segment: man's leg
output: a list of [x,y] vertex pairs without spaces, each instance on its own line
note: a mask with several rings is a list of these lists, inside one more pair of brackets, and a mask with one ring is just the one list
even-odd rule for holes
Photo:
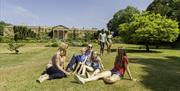
[[66,70],[68,71],[72,71],[73,69],[73,65],[77,63],[78,63],[77,60],[78,55],[73,55],[73,56],[67,66]]
[[77,75],[75,75],[75,79],[79,82],[83,84],[90,81],[94,81],[100,79],[101,78],[105,78],[111,76],[111,71],[105,71],[103,72],[102,72],[94,76],[87,78],[83,78]]
[[104,46],[103,42],[100,42],[100,54],[103,55],[104,50]]
[[106,43],[102,42],[102,56],[104,53],[104,48],[105,44]]

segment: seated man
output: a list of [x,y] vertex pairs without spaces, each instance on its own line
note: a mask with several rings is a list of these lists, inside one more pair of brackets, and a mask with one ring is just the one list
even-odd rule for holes
[[104,70],[104,67],[101,61],[101,59],[98,55],[97,52],[93,51],[91,57],[90,56],[90,60],[86,61],[86,63],[83,67],[83,70],[82,75],[85,75],[85,72],[88,71],[92,72],[94,73],[90,76],[93,76],[100,72],[100,71]]
[[133,80],[128,66],[128,60],[127,56],[125,52],[125,49],[123,48],[118,48],[118,53],[115,60],[114,67],[112,70],[108,71],[104,71],[93,76],[88,78],[83,78],[78,75],[75,75],[75,78],[78,82],[83,84],[87,82],[92,81],[99,80],[97,79],[103,78],[104,82],[107,83],[114,83],[121,79],[124,75],[126,70],[127,70],[128,76],[129,76],[131,80]]
[[81,62],[85,61],[86,56],[87,57],[87,61],[91,55],[92,51],[92,44],[89,44],[87,48],[86,50],[86,48],[82,48],[81,50],[81,54],[79,55],[73,55],[73,56],[70,61],[68,65],[67,66],[66,70],[69,72],[73,70],[75,70],[78,65],[79,62]]

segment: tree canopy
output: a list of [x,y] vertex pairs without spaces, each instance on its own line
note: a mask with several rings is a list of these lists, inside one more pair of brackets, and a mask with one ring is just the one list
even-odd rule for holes
[[147,11],[150,11],[152,13],[156,13],[157,14],[158,13],[162,15],[162,16],[166,16],[172,19],[177,19],[180,23],[180,17],[179,19],[180,15],[180,0],[155,0],[147,7]]
[[14,32],[15,36],[14,34],[14,39],[15,41],[19,40],[23,40],[29,38],[36,38],[36,33],[32,31],[31,30],[31,29],[26,28],[28,27],[22,26],[14,26],[13,28]]
[[[179,23],[179,30],[180,28],[180,0],[155,0],[148,6],[147,11],[150,11],[152,13],[158,13],[164,16],[168,16],[166,17],[170,18],[174,20],[177,20]],[[173,44],[173,45],[178,47],[180,44],[180,34],[178,38]]]
[[119,33],[121,34],[122,38],[126,38],[135,42],[141,42],[141,41],[145,42],[147,52],[148,50],[149,52],[149,44],[153,42],[159,41],[172,42],[176,40],[179,34],[178,24],[179,23],[174,20],[168,19],[164,16],[162,16],[159,14],[152,13],[146,12],[142,12],[144,13],[134,15],[129,23],[125,23],[120,25],[119,28]]
[[131,6],[128,6],[124,9],[120,10],[116,13],[114,14],[113,18],[109,21],[107,25],[108,29],[108,30],[113,31],[115,35],[118,35],[118,26],[121,24],[129,22],[131,18],[133,15],[133,14],[137,14],[141,12],[138,10],[138,9]]

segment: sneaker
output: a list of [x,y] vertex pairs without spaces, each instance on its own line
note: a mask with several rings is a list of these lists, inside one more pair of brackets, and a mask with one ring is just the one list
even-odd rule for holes
[[42,83],[41,79],[37,79],[36,82],[41,83]]
[[78,81],[79,83],[84,84],[85,84],[85,82],[83,78],[76,74],[74,79]]

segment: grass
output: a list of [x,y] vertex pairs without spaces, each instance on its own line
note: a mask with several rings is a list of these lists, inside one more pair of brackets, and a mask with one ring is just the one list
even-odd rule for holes
[[[36,83],[36,80],[44,69],[45,66],[55,52],[57,48],[43,47],[47,44],[39,43],[31,43],[27,44],[19,50],[21,53],[17,55],[12,53],[7,50],[7,44],[0,43],[0,91],[57,91],[112,91],[180,91],[180,50],[172,49],[152,49],[150,53],[146,53],[143,49],[138,49],[140,45],[135,45],[117,44],[113,45],[113,52],[109,55],[105,53],[105,55],[101,57],[104,65],[107,70],[112,68],[115,56],[116,56],[116,48],[120,46],[124,46],[126,47],[130,63],[130,67],[131,71],[133,77],[139,80],[138,82],[135,82],[127,80],[121,80],[114,84],[108,85],[101,80],[90,82],[83,85],[76,83],[72,76],[66,78],[47,81],[41,84]],[[69,47],[68,52],[67,62],[68,62],[73,53],[79,52],[80,47]],[[95,45],[94,50],[98,50],[98,45]]]

